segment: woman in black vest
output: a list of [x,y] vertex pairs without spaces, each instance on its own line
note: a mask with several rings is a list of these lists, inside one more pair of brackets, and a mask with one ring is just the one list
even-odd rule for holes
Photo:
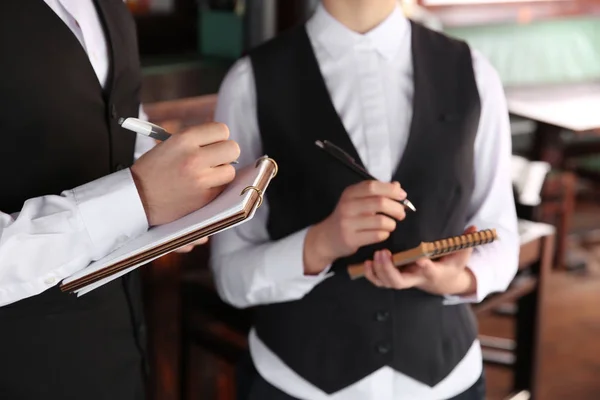
[[196,128],[175,137],[144,154],[155,144],[119,128],[118,117],[138,116],[141,78],[133,19],[122,0],[20,0],[0,2],[0,94],[0,128],[2,143],[0,147],[0,338],[0,398],[10,400],[68,399],[105,400],[144,399],[142,374],[144,331],[140,293],[136,274],[114,281],[80,298],[60,291],[57,283],[109,253],[125,241],[146,231],[149,226],[169,222],[201,207],[212,199],[235,174],[229,163],[237,158],[239,147],[229,140],[227,128],[220,124]]
[[[482,359],[475,320],[467,303],[480,301],[491,292],[505,290],[516,272],[519,247],[510,173],[511,143],[507,111],[500,80],[489,63],[465,44],[406,20],[395,0],[324,0],[308,22],[251,51],[231,69],[221,88],[215,118],[229,125],[242,149],[241,163],[250,163],[258,154],[267,154],[279,163],[279,174],[270,187],[266,200],[250,223],[214,237],[212,263],[219,292],[225,300],[238,307],[255,306],[255,323],[249,338],[252,359],[259,374],[250,391],[250,399],[367,400],[483,399]],[[414,247],[421,242],[462,234],[469,227],[496,228],[502,240],[472,252],[462,252],[434,263],[424,261],[404,274],[390,266],[390,253]],[[364,183],[317,148],[315,140],[329,140],[346,151],[378,180]],[[350,280],[345,266],[368,260],[368,279]],[[397,201],[408,195],[418,212],[405,211]]]

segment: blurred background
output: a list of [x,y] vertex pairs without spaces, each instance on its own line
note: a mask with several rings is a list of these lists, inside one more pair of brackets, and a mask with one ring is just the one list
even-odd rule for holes
[[[520,271],[508,291],[491,297],[474,308],[480,323],[480,340],[484,346],[489,399],[600,399],[600,328],[600,0],[412,0],[399,2],[407,16],[430,27],[463,40],[484,54],[495,67],[504,85],[510,114],[513,139],[513,179],[522,239]],[[175,132],[185,126],[211,120],[219,84],[232,63],[252,47],[308,19],[317,0],[127,0],[127,4],[136,18],[144,76],[142,100],[150,118]],[[156,400],[195,399],[234,400],[235,364],[247,345],[245,337],[253,310],[237,311],[223,304],[215,293],[207,266],[208,249],[201,248],[188,255],[172,254],[143,269],[147,302],[152,376],[150,392]]]

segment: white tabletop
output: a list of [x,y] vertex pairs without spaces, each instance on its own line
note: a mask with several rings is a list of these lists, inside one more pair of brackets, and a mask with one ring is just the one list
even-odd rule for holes
[[600,82],[590,82],[585,84],[551,85],[509,88],[505,89],[509,111],[515,115],[578,132],[600,129]]

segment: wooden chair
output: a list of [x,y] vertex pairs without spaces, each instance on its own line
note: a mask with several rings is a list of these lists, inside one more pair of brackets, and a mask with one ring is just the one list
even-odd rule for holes
[[575,211],[576,191],[577,180],[576,175],[568,171],[554,171],[547,178],[542,191],[542,202],[540,206],[531,210],[520,209],[521,213],[520,217],[534,221],[547,223],[556,226],[557,230],[556,235],[556,250],[554,258],[554,266],[565,268],[568,242],[568,236],[571,226],[571,222]]
[[[252,322],[252,311],[236,309],[225,303],[220,299],[214,287],[212,276],[208,270],[193,270],[184,275],[183,283],[182,310],[182,362],[181,366],[182,374],[182,399],[189,399],[198,398],[199,393],[212,394],[212,398],[219,400],[236,400],[236,369],[238,362],[247,350],[247,336]],[[206,376],[200,376],[198,372],[202,370],[200,363],[204,360],[210,362],[212,371],[204,371]]]

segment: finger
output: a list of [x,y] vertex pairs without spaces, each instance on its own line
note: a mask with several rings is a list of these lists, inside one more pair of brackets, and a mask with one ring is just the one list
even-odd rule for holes
[[379,230],[380,231],[373,230],[371,231],[360,231],[353,234],[353,244],[357,247],[363,247],[363,246],[382,242],[388,239],[390,235],[390,232]]
[[206,188],[221,188],[225,185],[229,183],[235,178],[236,172],[234,167],[228,164],[227,165],[223,165],[212,168],[207,168],[198,173],[197,184],[198,182],[199,187]]
[[180,136],[181,140],[189,141],[189,143],[193,143],[194,146],[205,146],[210,144],[228,140],[230,132],[226,124],[215,122],[208,123],[188,128],[176,136]]
[[191,243],[192,246],[196,246],[206,244],[208,241],[209,240],[208,237],[206,237],[197,240]]
[[369,197],[350,200],[344,208],[343,211],[346,216],[357,216],[361,215],[382,213],[398,220],[404,220],[406,213],[404,206],[400,203],[387,197]]
[[239,146],[235,141],[229,140],[219,142],[206,145],[202,147],[198,155],[198,161],[204,166],[208,166],[213,167],[231,163],[239,158],[240,152]]
[[407,195],[398,182],[388,183],[379,181],[372,180],[368,181],[364,181],[348,187],[344,193],[348,198],[379,197],[379,196],[397,200],[399,201],[404,199]]
[[415,266],[405,270],[403,269],[400,273],[402,281],[402,287],[397,289],[405,289],[414,287],[422,284],[426,282],[428,278],[423,273],[419,267]]
[[192,245],[187,245],[185,246],[180,248],[175,251],[175,252],[180,253],[187,253],[191,252],[194,248],[194,246]]
[[427,258],[420,258],[413,264],[416,268],[420,270],[422,274],[426,277],[431,277],[435,271],[434,270],[436,266],[434,261],[431,260]]
[[386,216],[382,215],[369,215],[367,216],[363,216],[351,218],[347,220],[348,228],[354,231],[368,231],[370,230],[391,232],[395,230],[396,226],[396,222],[392,219]]
[[375,279],[379,280],[381,283],[381,287],[391,288],[391,284],[388,280],[386,275],[383,270],[383,261],[381,255],[381,251],[375,251],[373,258],[373,266],[372,271],[374,275]]
[[202,245],[208,242],[208,237],[204,238],[202,238],[195,241],[183,247],[176,250],[176,252],[181,253],[188,253],[192,251],[196,246],[201,245]]
[[399,289],[405,288],[401,273],[398,270],[393,264],[391,258],[391,253],[387,250],[384,250],[376,252],[374,260],[374,268],[375,276],[382,281],[384,287]]
[[373,261],[367,260],[364,265],[365,269],[365,278],[367,279],[376,286],[379,287],[383,287],[383,282],[375,276],[373,269]]
[[469,225],[465,230],[463,234],[467,234],[476,232],[477,230],[476,226],[472,225]]
[[431,268],[434,266],[434,262],[430,259],[426,257],[422,257],[418,259],[415,262],[416,265],[422,268]]

